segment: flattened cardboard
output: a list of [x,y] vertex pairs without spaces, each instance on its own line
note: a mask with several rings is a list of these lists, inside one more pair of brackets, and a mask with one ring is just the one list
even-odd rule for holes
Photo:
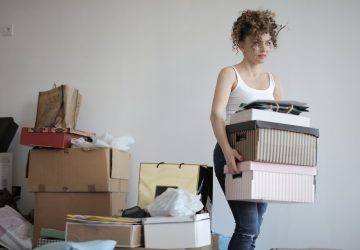
[[129,175],[130,153],[108,148],[98,148],[89,150],[85,150],[80,148],[71,148],[69,149],[34,149],[30,150],[28,164],[28,190],[31,192],[128,192],[128,181]]
[[34,227],[33,244],[37,243],[40,233],[40,229],[43,227],[61,230],[65,230],[66,214],[87,214],[103,216],[116,216],[120,215],[123,209],[127,208],[127,193],[35,193],[34,222]]
[[114,240],[117,242],[116,246],[121,247],[137,247],[143,245],[143,230],[142,225],[138,225],[121,223],[86,223],[66,222],[66,241],[71,241],[78,242],[96,240]]

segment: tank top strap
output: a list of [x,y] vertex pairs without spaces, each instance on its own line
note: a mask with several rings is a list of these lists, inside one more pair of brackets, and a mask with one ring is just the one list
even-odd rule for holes
[[271,72],[268,72],[269,80],[269,87],[271,88],[275,88],[275,81],[273,76]]
[[236,77],[236,85],[234,89],[237,89],[241,83],[242,82],[242,78],[240,76],[238,72],[234,66],[231,66],[233,69],[235,73]]
[[230,66],[232,67],[234,71],[236,76],[237,84],[238,86],[239,78],[240,80],[239,74],[234,66]]

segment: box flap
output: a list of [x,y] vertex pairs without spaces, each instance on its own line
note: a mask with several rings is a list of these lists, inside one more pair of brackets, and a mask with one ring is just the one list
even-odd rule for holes
[[72,128],[54,128],[50,127],[36,128],[24,127],[21,129],[25,132],[30,133],[59,133],[72,134],[79,135],[92,138],[96,136],[96,133],[92,132],[88,132],[84,131],[76,130]]
[[186,216],[187,215],[181,216],[161,217],[148,217],[143,219],[143,224],[151,224],[170,223],[174,223],[191,222],[203,220],[211,218],[210,217],[208,213],[203,213],[201,214],[190,215]]
[[129,171],[130,161],[130,155],[128,152],[122,151],[116,149],[112,149],[111,152],[111,178],[122,179],[129,179],[130,175]]

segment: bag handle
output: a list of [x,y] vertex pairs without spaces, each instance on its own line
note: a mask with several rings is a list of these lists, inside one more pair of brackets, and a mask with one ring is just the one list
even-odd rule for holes
[[[164,162],[159,162],[156,166],[156,168],[160,167],[158,166],[162,164],[167,164]],[[181,169],[181,166],[185,164],[186,163],[180,163],[179,165],[179,169]]]

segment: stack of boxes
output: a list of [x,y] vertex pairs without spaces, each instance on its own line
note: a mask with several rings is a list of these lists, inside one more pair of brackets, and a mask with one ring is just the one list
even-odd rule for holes
[[[99,220],[89,222],[81,221],[77,221],[73,218],[69,218],[66,224],[66,240],[71,241],[84,241],[98,239],[109,239],[116,240],[118,249],[148,249],[152,250],[157,249],[198,250],[210,250],[211,238],[210,221],[210,217],[209,213],[199,213],[201,214],[176,216],[162,216],[148,217],[133,221],[135,219],[119,218],[117,220],[109,219],[113,222],[110,223]],[[197,164],[186,164],[162,163],[141,163],[140,167],[139,182],[139,195],[138,206],[144,208],[153,202],[155,198],[168,188],[177,188],[186,190],[192,193],[199,192],[203,198],[202,201],[204,205],[208,203],[212,194],[212,168]],[[189,212],[189,197],[184,195],[181,199],[179,193],[170,199],[163,200],[163,203],[169,202],[175,207],[172,209],[178,212],[181,210]],[[165,210],[166,204],[162,205],[158,203],[161,210]],[[136,211],[136,207],[130,210]],[[185,205],[180,204],[183,200]],[[151,209],[147,212],[151,213]]]
[[81,138],[88,139],[96,134],[75,130],[81,100],[81,96],[76,89],[67,85],[62,85],[49,91],[39,92],[37,114],[35,128],[22,128],[20,138],[20,144],[36,147],[29,151],[26,173],[28,180],[28,191],[35,193],[33,246],[36,246],[39,238],[41,229],[46,228],[65,231],[66,214],[86,214],[106,216],[120,215],[123,209],[127,208],[128,185],[130,158],[129,153],[110,148],[71,148],[71,139]]
[[130,157],[129,153],[109,148],[99,148],[88,150],[77,148],[56,149],[50,148],[46,149],[30,149],[27,169],[28,185],[28,190],[35,193],[34,220],[34,234],[33,245],[37,242],[41,228],[49,228],[61,230],[65,230],[66,214],[86,214],[108,216],[120,215],[122,210],[127,207],[129,168]]
[[[317,171],[316,167],[317,161],[317,142],[319,135],[318,129],[307,126],[309,118],[287,114],[281,114],[275,112],[264,110],[256,110],[256,120],[254,120],[255,116],[248,116],[248,119],[238,123],[227,125],[226,129],[230,145],[244,156],[245,161],[238,163],[241,173],[235,175],[227,174],[225,182],[226,188],[226,199],[231,200],[261,201],[272,202],[303,202],[310,203],[314,202],[315,190],[315,178]],[[293,121],[304,126],[292,125]],[[281,118],[282,123],[277,123],[280,114]],[[261,120],[262,115],[266,117],[266,121]],[[241,112],[234,114],[241,117]],[[252,111],[244,110],[248,113]],[[271,119],[272,113],[274,118]]]

